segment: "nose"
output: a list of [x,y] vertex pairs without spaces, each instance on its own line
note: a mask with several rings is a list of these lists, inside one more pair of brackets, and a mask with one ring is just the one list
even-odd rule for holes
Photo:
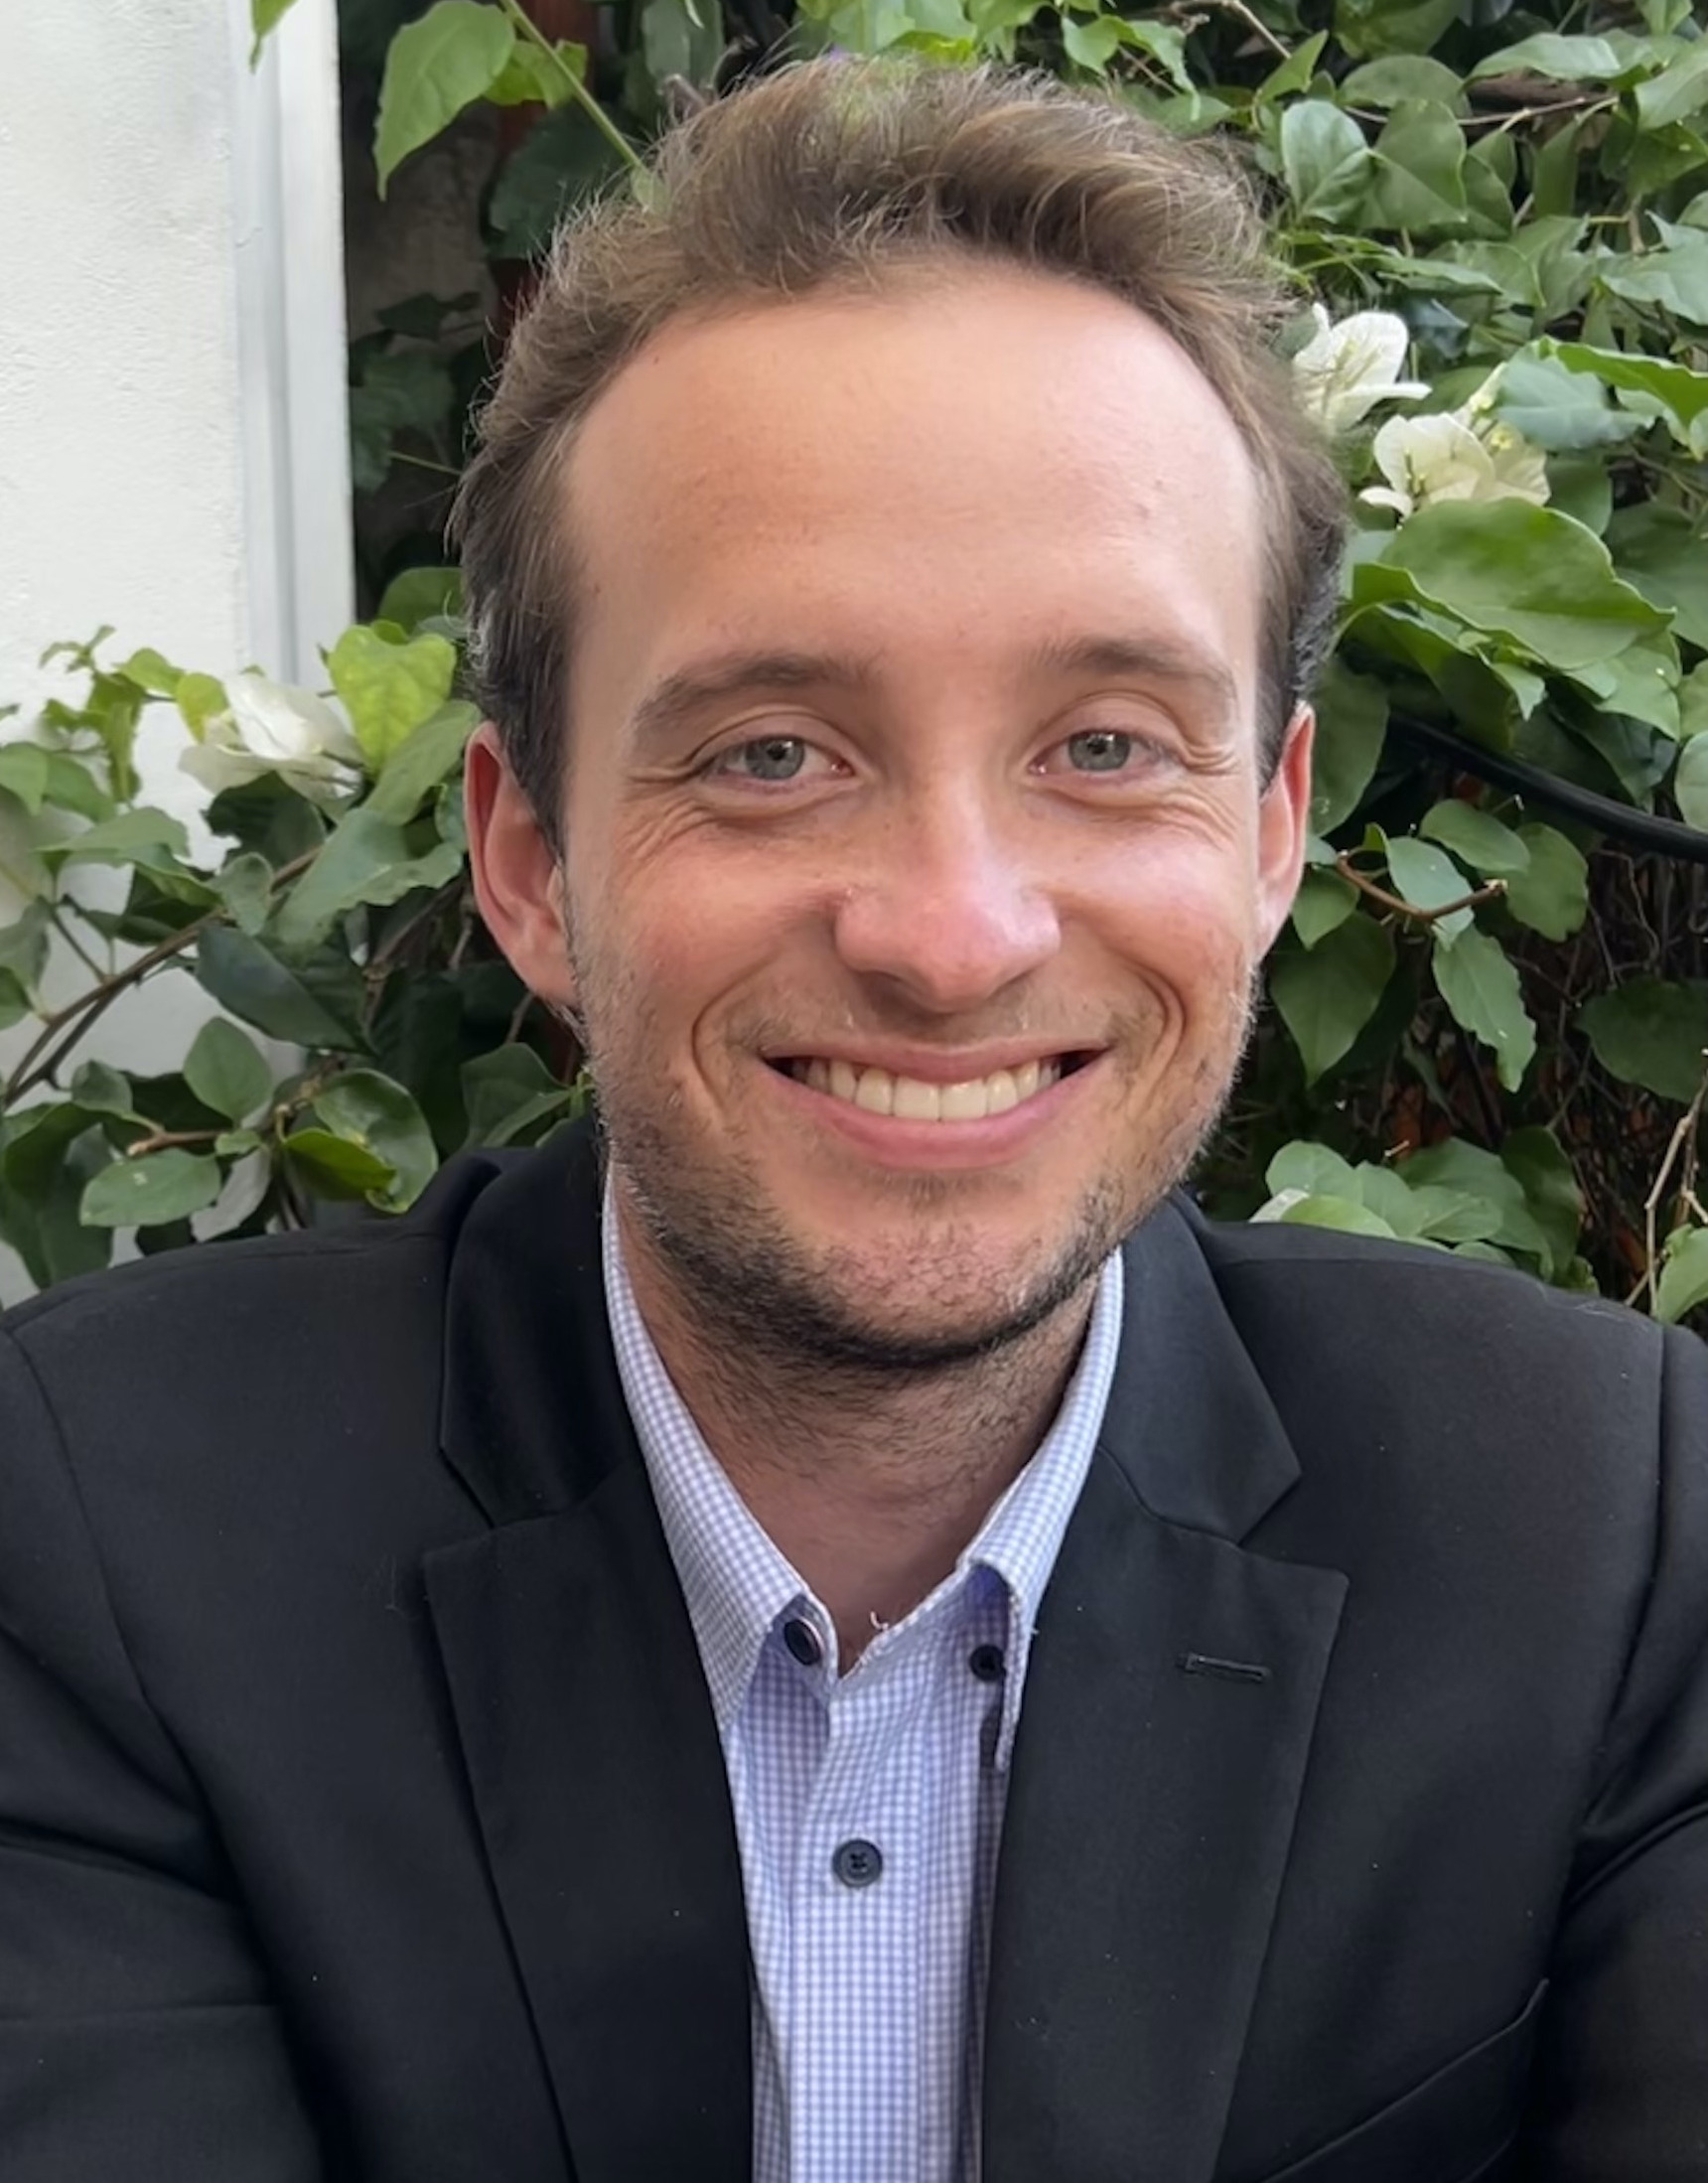
[[879,841],[863,843],[862,866],[839,904],[834,937],[840,958],[856,973],[888,981],[920,1008],[944,1015],[976,1009],[1045,964],[1061,947],[1059,913],[1045,871],[1013,828],[1003,830],[986,811],[955,807],[915,809],[905,823],[888,827]]

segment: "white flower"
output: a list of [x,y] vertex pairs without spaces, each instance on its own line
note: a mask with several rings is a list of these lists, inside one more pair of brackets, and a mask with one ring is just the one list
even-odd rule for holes
[[359,778],[360,752],[355,736],[340,714],[324,699],[308,691],[276,683],[256,671],[244,671],[226,682],[227,709],[205,722],[201,742],[182,753],[180,766],[214,794],[274,772],[310,800],[325,801],[350,791]]
[[1446,501],[1488,501],[1515,497],[1541,506],[1550,498],[1544,455],[1509,424],[1496,420],[1493,412],[1497,372],[1486,379],[1457,411],[1420,417],[1389,419],[1375,434],[1371,453],[1387,484],[1363,490],[1360,499],[1396,510],[1403,518],[1420,507]]
[[1419,397],[1430,392],[1425,383],[1399,379],[1409,339],[1405,323],[1392,313],[1362,312],[1334,323],[1321,303],[1312,306],[1318,332],[1291,360],[1300,404],[1332,435],[1340,435],[1361,421],[1378,403],[1390,399]]

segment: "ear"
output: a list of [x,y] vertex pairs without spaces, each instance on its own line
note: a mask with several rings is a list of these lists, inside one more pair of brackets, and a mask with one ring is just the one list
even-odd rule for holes
[[479,728],[468,746],[465,771],[465,806],[475,892],[484,923],[521,980],[549,1007],[572,1008],[577,997],[564,935],[562,866],[506,760],[495,726],[489,721]]
[[1258,908],[1261,948],[1266,952],[1278,936],[1291,909],[1300,883],[1309,828],[1315,715],[1310,706],[1300,705],[1289,721],[1279,759],[1260,801],[1258,844]]

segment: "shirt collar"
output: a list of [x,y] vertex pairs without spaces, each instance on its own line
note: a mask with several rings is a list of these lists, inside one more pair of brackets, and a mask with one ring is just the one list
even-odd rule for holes
[[[604,1288],[620,1378],[691,1620],[721,1736],[728,1734],[746,1699],[762,1648],[780,1619],[793,1612],[809,1619],[830,1652],[835,1644],[829,1615],[753,1516],[705,1442],[673,1383],[644,1325],[628,1275],[615,1206],[608,1186],[602,1228]],[[862,1663],[905,1641],[918,1623],[934,1617],[977,1568],[999,1578],[1009,1601],[1009,1638],[996,1765],[1006,1768],[1016,1730],[1030,1645],[1045,1592],[1101,1427],[1119,1346],[1123,1284],[1121,1256],[1115,1251],[1102,1266],[1079,1358],[1056,1417],[1033,1456],[995,1504],[949,1577],[900,1624],[875,1638]]]

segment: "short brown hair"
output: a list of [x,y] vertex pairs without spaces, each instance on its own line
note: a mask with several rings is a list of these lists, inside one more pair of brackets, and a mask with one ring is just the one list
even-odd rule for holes
[[562,463],[580,421],[610,379],[663,324],[680,316],[783,301],[935,256],[1013,264],[1097,285],[1162,325],[1212,384],[1245,440],[1269,513],[1268,586],[1260,666],[1266,767],[1295,705],[1309,690],[1330,638],[1345,513],[1343,487],[1325,445],[1293,401],[1272,352],[1273,331],[1288,307],[1251,194],[1226,151],[1178,140],[1110,97],[1071,91],[1047,77],[1008,70],[827,59],[788,68],[709,105],[661,140],[644,189],[604,198],[561,228],[531,307],[516,327],[458,499],[454,527],[460,541],[478,693],[539,817],[555,841],[566,728],[575,547],[562,536]]

